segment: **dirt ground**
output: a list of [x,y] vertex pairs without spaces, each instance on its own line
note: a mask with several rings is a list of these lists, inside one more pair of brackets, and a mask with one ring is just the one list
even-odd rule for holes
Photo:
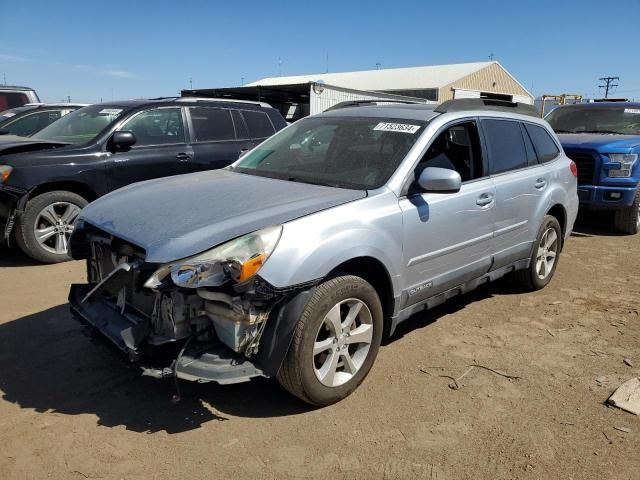
[[[234,386],[183,384],[184,401],[171,405],[172,383],[141,377],[138,371],[123,364],[109,349],[86,336],[67,311],[66,296],[70,284],[84,279],[84,265],[79,262],[48,266],[35,265],[16,251],[0,250],[0,479],[214,479],[218,478],[527,479],[640,479],[640,417],[605,406],[604,402],[620,383],[640,374],[640,237],[612,236],[588,223],[580,227],[566,245],[555,279],[544,291],[521,295],[505,280],[410,319],[382,349],[369,377],[351,397],[329,408],[313,409],[286,394],[275,381],[262,380]],[[477,363],[518,378],[510,379],[481,368],[467,369]],[[458,390],[447,376],[460,378]]]

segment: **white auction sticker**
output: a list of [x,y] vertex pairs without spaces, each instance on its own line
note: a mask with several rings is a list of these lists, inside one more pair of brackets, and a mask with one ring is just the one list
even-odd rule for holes
[[9,118],[16,115],[16,113],[11,112],[7,112],[1,115],[4,116],[2,117]]
[[640,114],[640,109],[626,108],[625,110],[624,108],[624,113],[633,114]]
[[408,124],[394,123],[381,122],[373,129],[376,131],[382,131],[399,132],[404,133],[415,134],[420,128],[420,126]]
[[106,108],[99,111],[98,114],[111,115],[117,115],[122,112],[122,109],[120,109]]

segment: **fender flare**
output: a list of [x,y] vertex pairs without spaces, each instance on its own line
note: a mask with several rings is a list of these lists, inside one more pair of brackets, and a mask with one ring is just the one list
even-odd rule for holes
[[277,311],[276,315],[268,319],[266,326],[260,341],[260,345],[257,356],[256,361],[257,366],[268,376],[276,376],[289,349],[295,328],[307,304],[315,292],[316,288],[314,285],[313,287],[303,290],[286,299],[283,305]]

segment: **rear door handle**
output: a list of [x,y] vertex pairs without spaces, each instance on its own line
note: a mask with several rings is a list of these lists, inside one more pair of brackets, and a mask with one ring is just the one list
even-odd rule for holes
[[534,187],[537,189],[541,190],[545,188],[547,184],[547,182],[545,178],[538,178],[534,184]]
[[184,152],[181,152],[176,155],[176,159],[180,160],[181,161],[187,161],[191,159],[193,157],[189,154]]
[[481,207],[485,207],[489,205],[493,202],[495,196],[491,193],[484,193],[478,197],[476,201],[476,204]]

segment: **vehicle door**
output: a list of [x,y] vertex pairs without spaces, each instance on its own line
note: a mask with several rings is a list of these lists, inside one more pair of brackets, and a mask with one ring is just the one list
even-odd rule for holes
[[[416,303],[487,273],[491,267],[493,227],[496,213],[495,186],[486,171],[483,151],[476,119],[468,119],[445,126],[428,146],[413,174],[413,186],[400,200],[404,224],[403,237],[406,277],[402,308]],[[423,170],[428,167],[436,167],[454,169],[461,175],[462,183],[460,191],[451,193],[421,192],[415,182]]]
[[193,155],[192,147],[185,141],[185,124],[181,107],[168,106],[147,109],[134,114],[119,127],[118,131],[133,133],[136,141],[134,145],[125,151],[113,151],[107,142],[106,148],[108,152],[107,175],[114,189],[132,183],[149,179],[186,173],[190,170],[189,165]]
[[191,171],[196,171],[216,169],[229,165],[238,159],[240,155],[254,146],[258,143],[251,139],[244,121],[239,112],[233,109],[210,106],[194,106],[188,108],[191,137],[194,153],[194,157],[190,165]]
[[530,257],[531,248],[539,229],[539,221],[540,203],[543,199],[543,193],[549,182],[548,169],[539,163],[526,127],[520,121],[494,118],[481,118],[480,123],[487,149],[490,173],[496,187],[496,213],[494,231],[494,270]]

